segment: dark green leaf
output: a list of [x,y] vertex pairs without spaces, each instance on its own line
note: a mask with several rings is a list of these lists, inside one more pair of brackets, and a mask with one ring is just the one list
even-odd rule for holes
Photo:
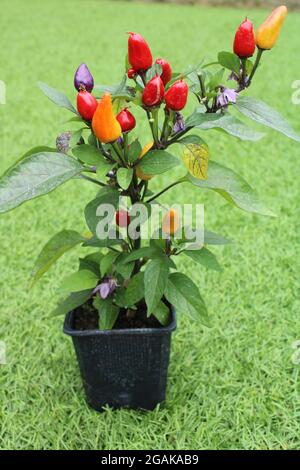
[[59,106],[69,110],[70,111],[76,114],[78,114],[76,110],[72,104],[66,96],[61,92],[53,88],[42,82],[38,82],[38,86],[49,99],[54,103]]
[[180,312],[187,315],[196,320],[200,320],[204,325],[209,326],[209,321],[206,307],[197,287],[192,280],[182,273],[172,273],[169,277],[165,294],[165,296],[170,304],[172,305]]
[[246,211],[256,213],[267,216],[274,216],[274,213],[267,208],[259,199],[255,192],[243,178],[231,170],[215,162],[211,161],[209,165],[208,176],[207,180],[200,180],[193,177],[189,174],[187,175],[186,180],[199,187],[211,189],[217,192],[229,202]]
[[234,54],[229,52],[228,52],[223,51],[218,54],[218,61],[220,65],[232,71],[234,71],[238,76],[240,73],[240,69],[241,63],[240,65],[240,60],[237,55]]
[[148,247],[143,247],[139,249],[132,251],[126,258],[126,263],[129,262],[137,260],[145,257],[150,259],[153,258],[162,257],[164,252],[160,249],[156,247],[150,246],[146,246]]
[[144,283],[144,274],[143,272],[139,272],[130,279],[128,286],[126,290],[125,297],[126,305],[131,306],[135,305],[138,302],[143,299],[145,294]]
[[221,271],[222,269],[218,262],[216,257],[211,251],[204,247],[200,250],[184,250],[183,253],[187,256],[192,259],[197,263],[203,265],[208,268],[217,271]]
[[163,326],[167,326],[169,324],[170,320],[170,310],[161,300],[156,307],[153,313],[153,314]]
[[100,330],[108,330],[112,329],[117,319],[119,312],[119,308],[113,304],[112,299],[110,298],[103,300],[98,296],[94,299],[93,306],[98,310],[99,314],[99,326]]
[[134,163],[142,153],[142,148],[140,143],[138,139],[135,139],[130,145],[128,151],[128,159],[130,163]]
[[78,244],[84,242],[86,239],[77,232],[72,230],[63,230],[52,237],[43,248],[38,257],[35,263],[31,276],[30,287],[32,287],[39,278],[66,252]]
[[104,161],[104,158],[100,151],[95,147],[91,145],[83,144],[84,145],[79,145],[72,148],[72,153],[82,162],[88,165],[95,166]]
[[52,315],[65,315],[76,308],[82,305],[90,298],[92,294],[92,289],[87,289],[89,290],[85,290],[71,293],[67,298],[60,302],[56,308],[52,313]]
[[157,258],[149,262],[146,267],[144,277],[145,295],[145,299],[147,306],[147,312],[148,316],[153,313],[156,307],[163,295],[166,287],[169,271],[169,266],[165,259],[161,258]]
[[253,98],[249,97],[239,97],[237,103],[233,106],[244,115],[253,120],[259,123],[275,130],[300,143],[300,138],[286,121],[282,117],[278,112],[273,109],[263,102]]
[[123,253],[119,255],[114,264],[115,264],[115,268],[118,273],[121,274],[124,279],[126,279],[130,278],[130,276],[133,270],[134,266],[134,262],[127,262],[128,253]]
[[50,192],[57,187],[81,172],[83,168],[76,160],[62,153],[48,152],[37,153],[22,160],[3,176],[0,181],[0,213],[8,211],[18,206],[28,200],[41,196]]
[[168,171],[179,165],[180,161],[174,156],[168,152],[163,150],[154,150],[148,152],[140,161],[138,165],[145,174],[150,175],[154,175],[163,173]]
[[197,135],[190,134],[185,136],[184,137],[177,141],[175,142],[184,145],[190,145],[188,144],[199,145],[206,145],[206,143],[201,137]]
[[213,75],[209,82],[207,86],[210,91],[214,90],[223,83],[222,82],[222,81],[225,69],[221,69],[214,74]]
[[[116,189],[109,187],[105,187],[99,191],[98,196],[87,205],[85,209],[85,216],[87,224],[92,233],[96,234],[97,225],[100,219],[100,215],[97,215],[97,210],[100,205],[105,204],[109,204],[116,208],[118,204],[119,200],[119,193]],[[104,246],[106,245],[101,245]]]
[[100,270],[102,277],[111,272],[113,263],[119,255],[120,254],[113,251],[109,251],[101,260],[100,265]]
[[84,257],[79,259],[79,269],[81,270],[83,269],[93,271],[98,277],[99,278],[101,277],[100,272],[100,263],[103,257],[103,254],[99,252],[95,253],[92,253]]
[[76,292],[82,290],[90,289],[95,287],[99,279],[99,277],[93,272],[89,270],[80,270],[72,274],[64,279],[62,283],[62,289],[71,292]]
[[128,188],[131,182],[133,174],[133,169],[125,168],[119,168],[117,172],[117,180],[120,187],[125,190]]

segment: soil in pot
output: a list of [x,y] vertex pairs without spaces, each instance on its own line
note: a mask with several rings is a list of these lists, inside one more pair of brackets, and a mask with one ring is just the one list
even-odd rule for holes
[[[134,316],[128,315],[128,311],[125,309],[121,309],[117,320],[113,329],[146,328],[161,328],[162,326],[154,315],[147,317],[146,304],[141,303],[138,310]],[[93,306],[91,301],[90,301],[74,310],[74,329],[82,331],[87,330],[99,329],[99,313]]]

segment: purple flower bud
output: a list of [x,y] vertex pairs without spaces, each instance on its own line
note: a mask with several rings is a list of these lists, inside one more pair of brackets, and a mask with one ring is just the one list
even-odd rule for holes
[[235,90],[227,88],[222,87],[221,89],[221,93],[217,98],[217,104],[218,108],[225,108],[227,107],[229,103],[236,103],[236,101],[238,94]]
[[63,153],[67,153],[69,151],[70,147],[70,141],[72,133],[70,130],[59,135],[56,140],[56,146],[57,150]]
[[106,299],[107,297],[113,293],[117,286],[117,281],[113,278],[108,278],[110,277],[106,278],[98,285],[96,287],[93,291],[93,295],[99,293],[102,299]]
[[94,81],[93,77],[88,68],[86,64],[82,63],[78,68],[76,71],[74,78],[74,85],[75,87],[78,91],[83,90],[90,92],[93,90],[94,85]]
[[123,137],[120,136],[117,140],[117,141],[123,148],[124,142],[124,141]]
[[176,112],[175,118],[175,122],[173,128],[173,132],[176,133],[185,130],[185,125],[183,116],[180,112]]

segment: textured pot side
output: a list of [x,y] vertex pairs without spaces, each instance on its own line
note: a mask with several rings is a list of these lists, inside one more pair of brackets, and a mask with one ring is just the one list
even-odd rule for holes
[[87,330],[81,331],[73,329],[73,311],[66,315],[64,326],[64,333],[72,337],[86,394],[88,404],[93,408],[99,411],[106,405],[115,408],[127,407],[137,409],[153,410],[157,404],[165,400],[168,367],[170,354],[171,334],[176,328],[175,310],[173,308],[171,322],[167,327],[157,328],[126,329],[114,330]]

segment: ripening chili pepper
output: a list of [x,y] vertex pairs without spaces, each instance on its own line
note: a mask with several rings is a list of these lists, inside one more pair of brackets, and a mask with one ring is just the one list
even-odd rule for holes
[[[154,176],[150,175],[146,175],[138,166],[136,169],[136,176],[142,180],[147,181],[149,180]],[[140,159],[149,152],[149,151],[153,146],[153,141],[151,141],[144,147],[139,157],[139,159]]]
[[172,76],[172,70],[170,65],[166,60],[162,58],[157,58],[159,59],[156,59],[155,63],[161,65],[162,69],[161,79],[162,79],[164,86],[171,80]]
[[288,11],[286,6],[278,6],[271,14],[261,25],[256,32],[256,44],[260,49],[265,50],[273,48],[279,36],[280,32],[282,26]]
[[96,99],[92,94],[87,91],[79,91],[78,95],[77,96],[77,110],[83,119],[87,121],[91,121],[97,108],[98,104],[98,103]]
[[111,97],[110,93],[105,93],[101,99],[95,112],[93,117],[92,124],[92,128],[96,136],[101,142],[106,143],[112,142],[116,140],[120,137],[122,131],[121,127],[114,114],[113,109]]
[[129,68],[131,69],[128,69],[127,75],[129,79],[133,79],[136,74],[136,72],[133,68]]
[[83,90],[90,92],[93,90],[94,85],[94,81],[93,77],[88,68],[86,64],[82,63],[78,68],[75,73],[74,80],[74,85],[75,87],[78,91]]
[[152,66],[152,56],[151,51],[147,43],[143,37],[139,34],[131,32],[129,32],[128,45],[128,60],[133,69],[137,72],[145,71]]
[[169,235],[173,235],[179,228],[180,224],[180,219],[178,214],[176,210],[174,209],[170,209],[165,215],[163,219],[162,226],[162,228],[163,232]]
[[175,111],[179,111],[183,109],[185,106],[187,101],[188,93],[188,85],[182,80],[177,80],[174,84],[170,86],[165,95],[165,101],[167,108]]
[[256,47],[253,26],[252,22],[246,18],[241,24],[237,30],[235,35],[233,47],[234,53],[242,59],[245,59],[253,56]]
[[116,118],[121,126],[122,132],[128,132],[135,128],[136,122],[136,121],[134,117],[127,108],[124,108],[116,117]]
[[160,76],[156,75],[158,76],[153,77],[146,85],[144,89],[142,97],[142,101],[145,106],[150,107],[159,105],[162,101],[164,96],[164,86]]
[[116,223],[119,227],[123,228],[128,226],[130,223],[130,217],[128,211],[124,210],[125,209],[120,209],[120,210],[116,212]]

